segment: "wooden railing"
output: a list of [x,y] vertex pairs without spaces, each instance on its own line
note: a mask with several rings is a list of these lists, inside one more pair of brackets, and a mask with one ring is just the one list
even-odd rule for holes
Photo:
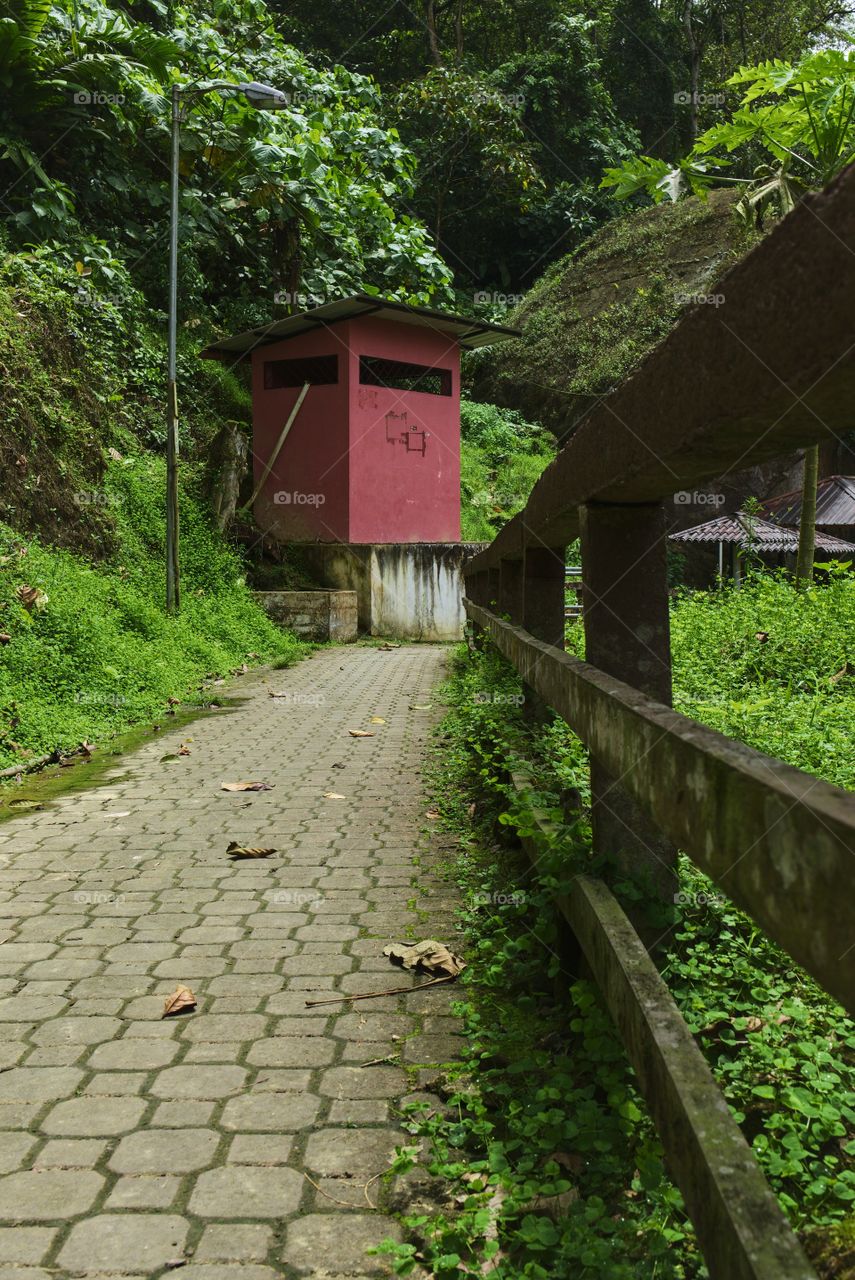
[[[855,419],[855,166],[829,188],[800,205],[716,287],[725,304],[692,309],[635,375],[597,405],[535,486],[527,505],[465,568],[465,608],[476,628],[487,634],[522,676],[533,707],[549,705],[564,719],[590,749],[593,845],[665,901],[674,900],[676,849],[682,849],[772,938],[848,1009],[855,1012],[855,797],[672,711],[665,506],[679,492],[853,429]],[[814,1275],[644,944],[605,884],[580,875],[560,904],[617,1025],[663,1142],[671,1173],[680,1187],[713,1280],[803,1280]],[[566,546],[580,535],[586,662],[564,653]]]

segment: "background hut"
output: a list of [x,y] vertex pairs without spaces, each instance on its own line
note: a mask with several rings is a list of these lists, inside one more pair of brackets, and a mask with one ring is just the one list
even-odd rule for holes
[[[816,526],[818,531],[850,541],[855,539],[855,476],[832,475],[820,481],[817,488]],[[802,504],[802,491],[798,490],[765,500],[759,506],[763,517],[778,525],[799,528]]]
[[[777,564],[793,568],[798,547],[798,530],[773,523],[752,514],[741,512],[733,515],[726,515],[671,535],[669,540],[681,546],[704,546],[717,552],[719,576],[724,577],[726,557],[735,583],[739,585],[746,556],[754,556],[771,565]],[[855,555],[855,544],[816,530],[815,553],[826,559],[842,557],[851,558]]]

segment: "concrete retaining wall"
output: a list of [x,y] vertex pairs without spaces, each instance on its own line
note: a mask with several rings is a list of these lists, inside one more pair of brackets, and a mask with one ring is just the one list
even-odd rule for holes
[[462,607],[461,565],[484,544],[460,543],[414,543],[410,544],[327,544],[301,548],[305,559],[317,578],[332,587],[347,588],[357,593],[360,630],[372,635],[391,636],[422,641],[456,641],[462,637],[465,617]]
[[305,590],[301,591],[259,591],[252,594],[274,622],[303,638],[315,641],[330,641],[350,642],[356,640],[358,632],[357,617],[357,596],[354,590]]

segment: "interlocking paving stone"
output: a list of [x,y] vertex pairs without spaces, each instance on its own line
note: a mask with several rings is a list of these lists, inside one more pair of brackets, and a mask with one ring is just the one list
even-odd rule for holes
[[109,1167],[119,1173],[131,1174],[150,1173],[185,1173],[208,1167],[211,1163],[219,1142],[219,1135],[211,1130],[162,1130],[149,1129],[139,1131],[122,1139],[109,1161]]
[[[237,706],[194,721],[192,755],[161,765],[189,730],[170,729],[109,768],[99,787],[70,793],[0,827],[0,1024],[5,1024],[0,1053],[0,1276],[10,1280],[152,1280],[173,1263],[188,1280],[296,1280],[319,1273],[337,1280],[385,1274],[388,1266],[365,1250],[400,1229],[384,1212],[366,1210],[383,1192],[378,1175],[400,1141],[397,1107],[418,1082],[399,1066],[456,1046],[450,989],[352,1002],[337,997],[420,983],[382,958],[384,944],[415,936],[447,936],[453,906],[422,827],[426,802],[420,784],[427,732],[441,712],[412,713],[442,677],[446,650],[421,644],[383,653],[372,647],[323,649],[288,671],[253,671],[236,683]],[[163,1002],[179,981],[193,987],[198,1007],[188,1016],[162,1020]],[[230,839],[277,848],[270,860],[231,864],[224,854]],[[219,784],[245,777],[272,781],[271,792],[227,794]],[[365,743],[348,736],[374,714],[386,720]],[[345,802],[325,801],[324,791],[344,792]],[[287,706],[267,691],[291,691]],[[335,1003],[310,1008],[306,1001],[335,998]]]
[[95,1172],[75,1170],[49,1170],[45,1171],[24,1171],[8,1175],[0,1180],[0,1220],[51,1221],[79,1215],[91,1207],[103,1184],[103,1178]]
[[125,1214],[115,1213],[96,1217],[75,1225],[59,1254],[58,1262],[70,1270],[85,1275],[111,1270],[122,1271],[128,1261],[136,1268],[143,1266],[148,1274],[182,1256],[189,1225],[186,1220],[174,1215],[158,1214]]

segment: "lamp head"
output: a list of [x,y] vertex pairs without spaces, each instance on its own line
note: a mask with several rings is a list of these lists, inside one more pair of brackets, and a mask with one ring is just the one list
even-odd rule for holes
[[282,91],[259,82],[240,83],[233,87],[242,93],[250,104],[257,109],[274,111],[283,109],[289,105],[289,96]]

